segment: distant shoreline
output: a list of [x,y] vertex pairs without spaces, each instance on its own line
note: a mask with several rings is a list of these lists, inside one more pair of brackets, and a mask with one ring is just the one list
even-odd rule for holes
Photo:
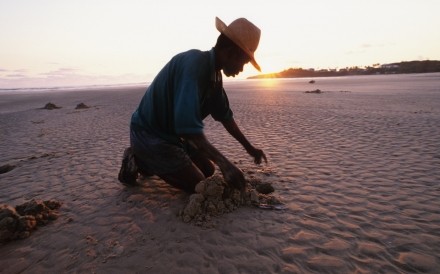
[[[399,66],[400,72],[395,65],[401,63],[382,65],[381,72],[379,68],[367,67],[369,69],[364,69],[356,67],[337,71],[333,70],[318,70],[297,68],[295,69],[292,68],[278,73],[263,74],[249,77],[242,79],[224,79],[224,83],[229,82],[264,79],[284,79],[307,78],[334,77],[359,76],[390,75],[413,74],[419,74],[440,73],[440,61],[417,61],[412,61],[419,65],[418,68],[410,70],[407,68],[405,72],[401,72],[406,66]],[[146,88],[151,84],[150,80],[145,82],[129,83],[103,84],[75,85],[51,86],[23,87],[16,87],[6,88],[0,87],[0,94],[11,93],[41,92],[56,91],[83,90],[106,89],[140,87]],[[401,62],[404,63],[415,63],[409,62]]]
[[67,91],[84,90],[107,89],[122,88],[141,87],[151,84],[148,82],[144,83],[127,83],[119,84],[121,83],[116,84],[94,85],[75,85],[63,86],[29,87],[7,88],[0,88],[0,93],[9,92],[36,92],[59,91]]
[[295,68],[290,68],[281,72],[264,74],[247,77],[247,79],[256,79],[279,78],[300,78],[323,77],[357,76],[362,75],[376,75],[399,74],[433,73],[440,72],[440,61],[434,61],[427,60],[423,61],[405,61],[397,63],[384,64],[382,65],[376,64],[362,68],[357,66],[348,68],[338,69],[326,69],[316,70],[312,68],[311,69]]

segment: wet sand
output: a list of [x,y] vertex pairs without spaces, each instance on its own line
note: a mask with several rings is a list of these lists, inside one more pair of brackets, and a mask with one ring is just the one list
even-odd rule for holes
[[[33,232],[29,238],[13,241],[0,246],[0,269],[6,273],[231,273],[439,273],[440,262],[440,92],[370,92],[321,87],[322,94],[307,94],[305,88],[291,91],[280,88],[276,93],[231,85],[228,93],[237,122],[251,141],[266,151],[269,165],[255,166],[242,148],[212,119],[205,120],[206,134],[214,145],[248,174],[270,183],[288,208],[284,210],[267,210],[251,207],[242,207],[230,213],[214,218],[212,228],[200,227],[183,222],[178,216],[190,196],[168,186],[155,176],[144,180],[137,187],[124,187],[117,179],[122,154],[129,141],[128,132],[129,118],[144,92],[144,87],[84,90],[29,94],[0,94],[0,165],[10,165],[16,168],[0,175],[0,203],[14,206],[35,199],[60,201],[59,218]],[[62,108],[51,110],[39,109],[50,101]],[[86,104],[90,108],[74,109],[80,103]]]

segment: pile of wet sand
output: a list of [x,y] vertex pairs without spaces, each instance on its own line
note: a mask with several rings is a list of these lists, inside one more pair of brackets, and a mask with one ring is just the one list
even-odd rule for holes
[[58,109],[62,108],[58,106],[53,103],[50,102],[48,103],[43,107],[42,108],[42,109],[51,110]]
[[39,226],[46,225],[49,221],[56,220],[58,217],[57,209],[61,206],[60,202],[53,200],[42,201],[33,199],[33,200],[17,206],[15,208],[6,204],[0,204],[0,243],[4,243],[13,240],[26,238],[30,236],[31,232]]
[[190,196],[188,202],[185,206],[179,213],[179,217],[186,223],[192,223],[198,226],[207,227],[213,226],[212,222],[213,218],[233,211],[244,206],[252,206],[264,209],[284,209],[284,205],[279,199],[271,193],[275,190],[270,183],[264,183],[259,179],[254,178],[246,180],[246,190],[243,192],[228,186],[221,175],[214,175],[200,182],[195,188],[195,193]]
[[75,108],[76,109],[86,109],[91,108],[89,106],[83,103],[79,103]]

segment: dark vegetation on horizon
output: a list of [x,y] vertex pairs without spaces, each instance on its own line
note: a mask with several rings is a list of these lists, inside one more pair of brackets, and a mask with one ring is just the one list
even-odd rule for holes
[[423,60],[425,61],[405,61],[397,63],[383,64],[384,65],[374,64],[372,66],[360,67],[352,67],[340,69],[322,69],[318,70],[312,69],[292,68],[276,73],[262,74],[246,78],[249,79],[276,78],[290,78],[313,77],[326,77],[358,75],[390,74],[420,73],[440,72],[440,61]]

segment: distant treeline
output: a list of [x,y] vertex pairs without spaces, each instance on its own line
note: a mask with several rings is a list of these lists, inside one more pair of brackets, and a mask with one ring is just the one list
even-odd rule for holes
[[361,75],[386,74],[420,73],[440,72],[440,61],[424,60],[426,61],[405,61],[397,63],[383,64],[384,65],[376,64],[371,66],[361,67],[349,67],[341,69],[322,69],[318,70],[312,69],[292,68],[276,73],[263,74],[249,77],[247,79],[276,78],[289,78],[312,77],[325,77],[338,76]]

